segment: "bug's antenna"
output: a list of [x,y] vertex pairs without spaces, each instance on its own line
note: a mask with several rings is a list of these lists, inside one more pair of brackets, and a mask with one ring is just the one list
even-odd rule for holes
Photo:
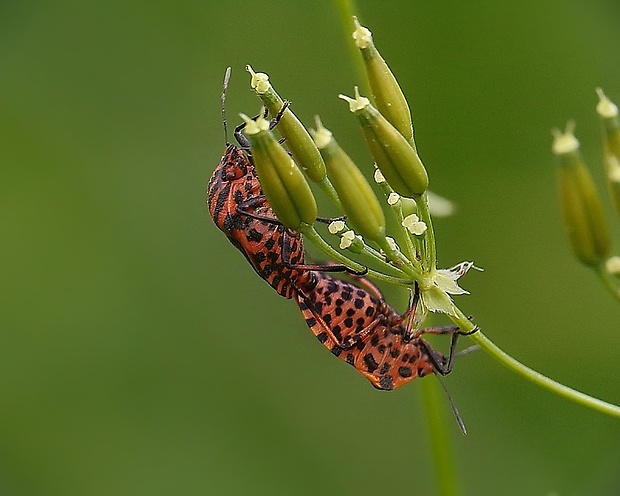
[[221,108],[225,139],[226,144],[229,143],[227,131],[227,122],[225,104],[226,98],[226,94],[231,74],[231,67],[229,66],[226,70],[224,78],[223,87],[221,95]]
[[450,393],[444,383],[438,375],[436,375],[438,380],[446,394],[450,403],[456,421],[463,435],[467,435],[467,430],[465,424],[463,420]]

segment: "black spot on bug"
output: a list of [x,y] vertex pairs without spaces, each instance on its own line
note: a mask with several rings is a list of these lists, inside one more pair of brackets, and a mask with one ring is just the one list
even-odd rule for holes
[[411,377],[413,374],[413,372],[411,368],[402,366],[400,368],[399,366],[398,372],[401,377],[406,378]]
[[370,306],[368,306],[365,311],[365,315],[368,317],[372,316],[374,313],[374,307]]
[[353,354],[352,353],[348,353],[346,357],[346,362],[350,364],[350,365],[354,365],[355,358]]
[[236,204],[238,205],[242,203],[245,199],[243,195],[239,190],[235,190],[233,194],[233,198]]
[[386,374],[390,369],[390,364],[386,362],[384,362],[379,371],[379,374],[382,375]]
[[332,354],[336,356],[337,357],[343,352],[343,348],[339,347],[341,346],[334,345],[334,346],[331,350]]
[[353,326],[353,319],[349,317],[344,319],[344,325],[349,328]]
[[328,337],[327,333],[325,332],[323,332],[317,335],[317,339],[322,343],[324,343],[327,341]]
[[[310,317],[306,319],[306,323],[308,326],[309,327],[314,327],[317,323],[316,319],[314,317]],[[300,306],[301,308],[301,305]]]
[[377,363],[375,360],[373,355],[369,353],[364,356],[363,359],[368,371],[372,373],[373,372],[377,369],[379,365]]
[[380,388],[384,390],[392,390],[394,386],[393,385],[393,381],[392,377],[388,375],[384,375],[380,380]]
[[364,307],[364,300],[358,298],[354,300],[354,304],[355,308],[360,309]]

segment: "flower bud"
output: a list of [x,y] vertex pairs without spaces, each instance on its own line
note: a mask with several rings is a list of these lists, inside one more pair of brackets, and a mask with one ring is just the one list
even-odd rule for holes
[[361,172],[332,136],[331,132],[325,128],[317,116],[317,131],[311,130],[314,140],[325,162],[329,178],[337,192],[348,221],[363,237],[372,240],[380,246],[385,245],[385,231],[386,223],[383,211],[373,190]]
[[299,230],[303,223],[313,225],[317,215],[317,207],[314,197],[302,172],[291,157],[278,142],[269,128],[269,122],[260,116],[255,122],[241,113],[246,125],[244,132],[250,142],[253,161],[264,193],[270,205],[277,217],[284,226],[293,230]]
[[355,87],[355,100],[342,94],[340,98],[348,102],[351,111],[358,116],[367,143],[372,155],[383,175],[391,187],[400,195],[409,198],[419,196],[428,189],[428,174],[417,153],[398,130],[382,115],[371,105],[368,99],[359,95],[358,87]]
[[606,258],[610,244],[608,228],[599,196],[589,171],[584,162],[579,151],[579,143],[573,133],[575,124],[570,121],[564,134],[554,129],[553,153],[558,157],[559,166],[558,171],[561,207],[564,221],[573,250],[580,261],[587,265],[597,267]]
[[349,230],[341,234],[341,239],[339,245],[340,249],[347,249],[354,253],[359,254],[363,252],[364,246],[363,240],[361,236],[357,235],[353,230]]
[[[296,161],[312,181],[319,183],[323,181],[326,175],[325,165],[321,156],[307,130],[293,112],[288,107],[282,115],[277,126],[278,132],[285,138],[287,146]],[[267,74],[254,72],[251,66],[247,65],[246,69],[251,75],[251,86],[264,103],[271,115],[275,117],[281,110],[284,103],[282,99],[274,90]]]
[[374,103],[379,111],[403,136],[409,143],[413,145],[413,129],[410,110],[404,95],[396,79],[388,66],[374,45],[371,31],[360,25],[356,17],[352,17],[355,27],[353,34],[355,42],[361,53],[366,71]]
[[608,99],[599,87],[596,91],[599,97],[599,102],[597,106],[597,112],[601,119],[603,126],[604,159],[606,171],[607,180],[612,201],[618,213],[620,213],[620,124],[618,118],[618,107]]

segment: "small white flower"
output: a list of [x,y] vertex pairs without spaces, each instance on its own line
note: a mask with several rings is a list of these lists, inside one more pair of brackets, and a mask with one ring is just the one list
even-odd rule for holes
[[411,214],[405,218],[402,222],[402,226],[408,229],[411,234],[418,235],[422,235],[426,231],[427,227],[426,222],[420,221],[419,217],[415,214]]
[[431,277],[432,284],[422,292],[422,298],[424,306],[430,311],[450,314],[454,312],[454,305],[450,295],[469,294],[469,292],[465,290],[458,285],[457,280],[472,268],[482,270],[474,265],[473,262],[465,261],[449,269],[437,269]]
[[400,195],[397,193],[393,192],[388,195],[387,200],[388,205],[392,206],[396,204],[400,199]]
[[331,222],[328,227],[328,231],[332,234],[336,234],[342,231],[345,227],[345,222],[341,220],[337,220]]
[[350,231],[347,231],[341,235],[340,246],[339,244],[340,249],[345,249],[350,247],[352,243],[356,236],[354,231],[352,230],[348,230]]
[[612,256],[607,260],[605,264],[606,270],[609,274],[616,275],[620,275],[620,257],[618,256]]
[[620,183],[620,162],[617,157],[613,156],[607,156],[608,164],[608,177],[611,182]]
[[374,179],[377,184],[380,184],[386,181],[380,169],[376,168],[374,174]]
[[391,249],[395,251],[400,251],[400,250],[396,242],[393,237],[386,236],[386,240]]

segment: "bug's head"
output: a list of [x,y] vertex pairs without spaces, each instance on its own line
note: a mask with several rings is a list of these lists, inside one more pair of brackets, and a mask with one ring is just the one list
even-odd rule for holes
[[234,181],[242,178],[248,174],[248,170],[251,166],[249,159],[241,149],[235,145],[229,144],[226,149],[220,165],[221,175],[221,179],[226,182]]

